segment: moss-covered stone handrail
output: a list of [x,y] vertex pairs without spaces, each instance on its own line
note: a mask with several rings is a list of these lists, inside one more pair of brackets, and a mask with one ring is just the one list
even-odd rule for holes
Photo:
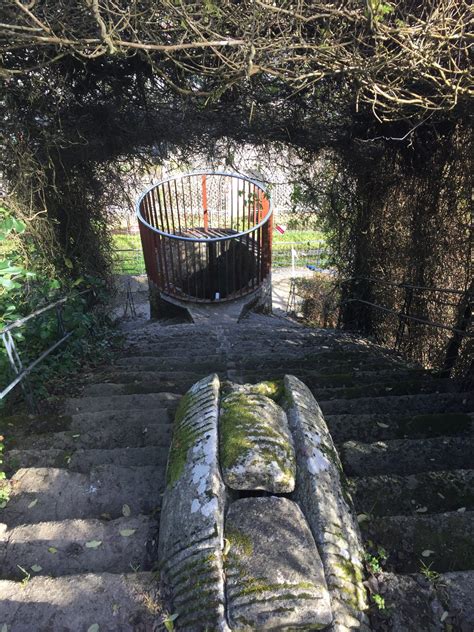
[[366,593],[363,584],[363,552],[359,531],[337,453],[319,407],[308,388],[294,376],[285,376],[284,380],[253,385],[239,385],[228,382],[221,383],[217,375],[210,375],[194,385],[182,399],[177,411],[167,470],[167,482],[161,518],[159,549],[162,580],[181,631],[240,630],[368,630]]

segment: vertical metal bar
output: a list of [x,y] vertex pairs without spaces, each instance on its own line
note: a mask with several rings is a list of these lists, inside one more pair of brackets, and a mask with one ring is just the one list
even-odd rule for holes
[[[161,290],[165,290],[166,286],[164,256],[161,236],[154,233],[153,239],[154,255],[157,271],[157,279],[158,285]],[[158,226],[160,230],[164,229],[159,192],[157,187],[154,188],[152,198],[154,214],[157,228]],[[158,206],[160,219],[158,221],[158,217],[157,204]]]
[[174,180],[175,197],[175,201],[177,210],[178,228],[178,229],[181,234],[181,212],[182,208],[179,202],[179,199],[176,180]]
[[[175,286],[176,284],[175,279],[176,277],[173,256],[173,239],[169,237],[166,237],[165,254],[166,252],[167,259],[168,277],[171,272],[171,282],[169,285],[169,291],[171,294],[175,294]],[[172,209],[168,208],[165,189],[163,192],[164,210],[166,221],[168,228],[168,233],[175,234],[173,216],[170,217],[170,209],[172,214]],[[169,194],[169,200],[171,206],[171,194]],[[172,227],[170,230],[170,219],[172,223]],[[168,193],[170,190],[168,181],[168,183]]]
[[63,305],[64,304],[61,304],[56,307],[56,316],[57,320],[58,332],[59,336],[61,337],[65,335],[65,330],[62,311]]
[[186,200],[184,188],[184,177],[182,177],[181,180],[181,185],[182,203],[184,215],[184,230],[186,233],[186,231],[188,227],[187,217]]
[[[9,331],[2,334],[2,338],[9,362],[15,376],[18,376],[23,370],[23,364],[16,347],[14,339],[10,331]],[[29,409],[33,413],[37,413],[39,412],[29,380],[25,375],[20,383],[21,388]]]
[[413,290],[411,287],[403,286],[405,290],[405,295],[404,304],[401,312],[399,316],[399,325],[396,337],[394,346],[396,350],[400,350],[402,343],[407,321],[408,320],[404,317],[409,315],[409,313],[413,297]]
[[[171,257],[174,266],[174,260],[176,255],[176,269],[173,273],[175,289],[182,288],[183,280],[182,274],[181,249],[181,242],[178,240],[169,238],[169,244],[171,253]],[[178,232],[181,232],[180,213],[180,209],[178,205],[178,200],[176,184],[176,180],[174,180],[175,197],[173,201],[173,196],[170,182],[168,182],[168,188],[170,208],[173,228],[173,234],[176,234],[176,230],[175,217],[177,217],[178,223]]]
[[207,232],[209,225],[208,211],[207,188],[207,176],[203,174],[202,179],[202,197],[203,219],[204,228]]

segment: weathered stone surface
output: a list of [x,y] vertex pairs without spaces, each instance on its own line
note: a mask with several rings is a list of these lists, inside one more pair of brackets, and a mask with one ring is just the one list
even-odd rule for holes
[[139,515],[110,520],[68,520],[21,525],[11,530],[5,529],[2,533],[2,527],[0,523],[0,578],[24,580],[25,573],[56,576],[80,573],[116,571],[126,573],[131,570],[131,566],[138,568],[142,571],[150,569],[154,560],[155,542],[159,526],[154,519],[147,516]]
[[[417,572],[420,567],[420,560],[426,560],[433,571],[445,572],[454,568],[458,570],[468,570],[474,567],[474,512],[469,512],[464,510],[433,514],[425,513],[426,507],[421,507],[422,511],[409,516],[384,516],[383,519],[363,522],[361,526],[365,539],[371,539],[386,550],[389,556],[387,563],[391,570],[399,572]],[[422,553],[427,550],[431,553],[425,558]]]
[[446,632],[446,628],[442,619],[444,608],[439,598],[435,586],[420,575],[396,575],[389,573],[384,573],[378,576],[376,588],[377,592],[383,599],[384,608],[373,607],[371,615],[371,622],[374,629],[378,630],[398,632],[422,632]]
[[126,574],[104,573],[65,576],[56,578],[48,577],[34,577],[20,588],[18,581],[0,581],[0,630],[10,632],[54,632],[99,630],[99,632],[131,632],[155,630],[164,607],[154,576],[150,573],[134,573]]
[[297,480],[293,497],[298,503],[307,519],[321,556],[330,593],[334,618],[333,631],[366,629],[367,621],[364,611],[368,608],[363,583],[363,551],[357,522],[353,514],[339,458],[319,406],[307,387],[294,376],[284,376],[285,397],[289,426],[293,433],[297,462]]
[[231,488],[237,490],[263,490],[273,493],[288,493],[294,490],[296,463],[293,444],[285,412],[270,398],[255,391],[255,388],[236,387],[222,399],[219,425],[220,443],[220,461],[225,483]]
[[341,447],[341,455],[346,473],[352,476],[364,476],[372,474],[410,474],[420,472],[447,469],[467,469],[472,467],[474,450],[474,437],[435,437],[437,438],[411,439],[384,441],[368,444],[350,440]]
[[219,380],[215,373],[196,383],[181,400],[176,415],[170,454],[167,467],[167,485],[163,501],[160,528],[159,553],[163,579],[170,589],[174,612],[179,614],[180,630],[187,631],[213,630],[218,631],[227,629],[224,613],[224,584],[222,567],[223,519],[225,491],[218,464],[218,437],[217,422],[218,418]]
[[228,619],[232,630],[276,630],[321,629],[332,622],[331,607],[322,565],[312,534],[298,505],[287,498],[270,496],[240,499],[231,505],[226,519],[225,534],[229,549],[226,558],[225,566],[227,582],[226,586]]

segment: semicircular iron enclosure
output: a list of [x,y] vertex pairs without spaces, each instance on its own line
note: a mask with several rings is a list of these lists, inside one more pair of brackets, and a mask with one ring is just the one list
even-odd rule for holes
[[221,172],[194,172],[166,179],[148,189],[138,200],[137,212],[147,274],[151,288],[178,299],[199,302],[216,302],[234,299],[258,289],[270,274],[271,264],[272,212],[269,198],[262,184],[241,175]]

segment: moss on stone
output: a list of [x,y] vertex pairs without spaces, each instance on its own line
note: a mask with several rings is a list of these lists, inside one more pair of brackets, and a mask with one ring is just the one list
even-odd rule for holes
[[229,541],[231,549],[238,549],[238,553],[248,557],[252,555],[253,551],[253,543],[250,537],[246,534],[236,529],[232,529],[228,528],[230,529],[226,529],[225,536],[228,541]]
[[280,398],[283,394],[284,388],[283,380],[279,379],[273,380],[263,381],[257,384],[249,386],[249,392],[266,396],[278,403]]
[[[294,477],[294,469],[288,466],[288,462],[292,463],[293,457],[291,446],[287,445],[283,436],[263,420],[262,416],[258,414],[258,409],[247,394],[241,393],[233,393],[222,400],[221,405],[222,409],[219,423],[221,439],[220,444],[220,461],[223,469],[230,469],[244,459],[249,452],[255,449],[255,442],[251,440],[250,436],[270,437],[281,440],[275,448],[264,446],[259,448],[259,456],[268,464],[274,461],[278,464],[286,479],[290,482]],[[285,458],[279,456],[278,451],[284,452]]]
[[335,565],[341,572],[341,576],[347,581],[353,584],[360,584],[363,580],[363,576],[362,571],[360,567],[349,560],[342,558]]
[[196,396],[195,394],[188,392],[181,399],[175,415],[174,429],[167,469],[167,485],[173,485],[181,476],[185,466],[189,449],[193,446],[199,436],[203,435],[204,429],[197,430],[183,425],[183,421],[195,402]]
[[215,570],[216,566],[213,565],[217,562],[217,555],[214,553],[210,553],[204,556],[200,556],[196,559],[181,566],[179,568],[176,572],[168,572],[168,576],[170,580],[177,585],[181,582],[180,577],[184,574],[186,578],[190,575],[198,575]]
[[[280,590],[310,590],[316,588],[313,582],[306,581],[293,584],[287,583],[270,583],[267,578],[259,578],[249,577],[241,580],[242,584],[242,589],[234,596],[237,597],[256,594],[261,594],[265,592],[272,592]],[[300,596],[295,594],[293,598],[297,598]]]

